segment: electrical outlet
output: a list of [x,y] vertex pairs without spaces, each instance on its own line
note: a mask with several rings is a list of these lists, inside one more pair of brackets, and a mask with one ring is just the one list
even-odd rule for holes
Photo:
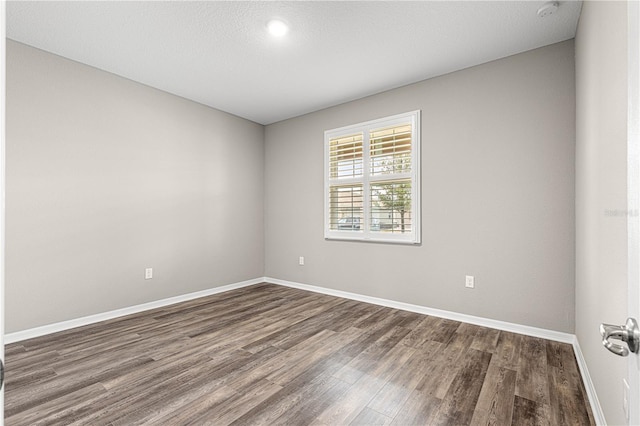
[[465,278],[465,287],[468,288],[474,288],[474,277],[472,276],[468,276],[468,274]]
[[305,262],[305,260],[303,256],[300,256],[299,259],[299,264],[300,266],[304,266]]
[[153,268],[146,268],[145,271],[145,280],[154,278],[153,277]]

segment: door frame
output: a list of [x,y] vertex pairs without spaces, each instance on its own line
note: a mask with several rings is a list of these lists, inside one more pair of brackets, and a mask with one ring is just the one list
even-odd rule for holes
[[[628,95],[627,139],[628,205],[628,316],[640,321],[640,3],[636,1],[629,1],[628,6]],[[640,354],[629,353],[628,362],[627,382],[629,383],[629,425],[640,424]]]
[[[5,268],[5,161],[6,107],[6,19],[6,1],[0,1],[0,53],[0,85],[0,187],[0,359],[4,361],[4,306],[5,296],[4,292]],[[0,390],[0,426],[4,426],[4,385]]]

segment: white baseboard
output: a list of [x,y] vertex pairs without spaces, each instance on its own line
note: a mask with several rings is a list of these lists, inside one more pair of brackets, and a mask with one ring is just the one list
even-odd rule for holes
[[42,326],[17,332],[9,333],[4,336],[5,345],[33,338],[103,321],[136,313],[170,305],[194,299],[228,291],[264,282],[264,277],[249,280],[200,291],[142,304],[83,317],[75,319]]
[[573,343],[573,348],[586,391],[595,421],[597,425],[606,425],[606,422],[602,408],[599,402],[595,388],[590,376],[589,371],[578,341],[577,337],[575,337]]
[[265,276],[264,281],[275,284],[335,296],[393,308],[459,321],[496,329],[572,344],[594,418],[597,425],[606,425],[606,421],[601,407],[583,355],[576,336],[572,334],[555,331],[490,319],[400,302],[358,294],[277,279]]
[[595,420],[598,425],[606,425],[605,419],[590,375],[576,336],[572,334],[469,315],[417,305],[326,288],[268,277],[262,277],[222,286],[120,309],[7,334],[4,337],[5,345],[90,324],[190,300],[266,282],[274,284],[378,305],[428,315],[459,321],[496,329],[572,344]]
[[576,336],[572,334],[555,331],[490,319],[400,302],[358,294],[277,279],[265,276],[264,281],[270,283],[349,299],[409,311],[478,325],[550,340],[571,344],[573,348],[595,421],[597,425],[606,425],[606,421],[585,361]]
[[280,285],[349,299],[407,311],[444,318],[477,325],[536,337],[572,344],[575,340],[575,336],[571,334],[496,320],[427,307],[353,293],[278,279],[269,277],[264,277],[266,282]]
[[396,301],[294,282],[268,277],[260,277],[254,279],[151,302],[79,318],[6,334],[4,338],[6,344],[14,343],[20,341],[90,324],[173,304],[228,291],[264,282],[355,300],[387,307],[464,322],[482,326],[571,344],[575,343],[575,336],[571,334],[496,320],[464,314]]

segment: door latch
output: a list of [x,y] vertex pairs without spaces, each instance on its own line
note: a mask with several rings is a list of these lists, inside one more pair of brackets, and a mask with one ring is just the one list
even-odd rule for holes
[[[625,325],[620,326],[605,324],[600,324],[600,332],[603,339],[602,342],[605,347],[611,352],[620,356],[628,356],[629,352],[636,353],[640,353],[640,330],[635,319],[631,318],[628,318]],[[620,340],[626,343],[627,347],[617,344],[612,343],[610,339]]]

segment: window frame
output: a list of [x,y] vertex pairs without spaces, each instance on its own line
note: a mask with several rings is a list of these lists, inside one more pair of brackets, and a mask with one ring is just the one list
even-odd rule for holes
[[[324,131],[324,239],[329,240],[343,240],[406,244],[421,244],[420,182],[421,170],[421,111],[417,110]],[[396,181],[403,178],[411,180],[411,231],[404,233],[389,233],[371,230],[372,215],[371,210],[371,185],[380,182]],[[412,128],[411,135],[411,172],[372,175],[371,171],[370,156],[370,131],[401,124],[410,124]],[[340,185],[358,185],[362,184],[363,201],[361,226],[359,230],[349,230],[331,229],[331,216],[330,212],[331,200],[331,188]],[[362,177],[331,178],[331,139],[353,135],[359,132],[363,133],[362,158],[363,168]]]

